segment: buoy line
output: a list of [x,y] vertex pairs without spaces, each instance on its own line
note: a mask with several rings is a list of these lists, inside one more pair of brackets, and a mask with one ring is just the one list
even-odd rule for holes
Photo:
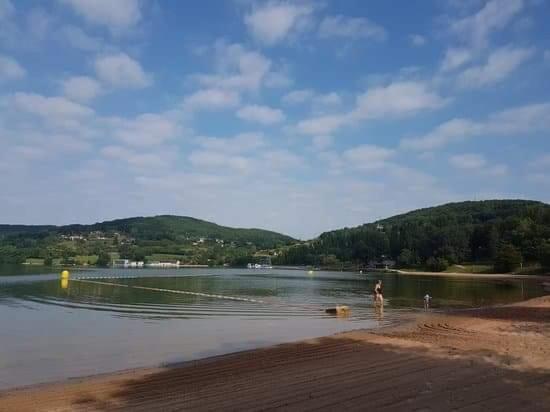
[[[310,304],[287,303],[275,302],[270,300],[266,301],[255,299],[230,296],[189,291],[150,287],[135,285],[130,285],[104,281],[104,279],[134,279],[143,278],[140,276],[85,276],[83,277],[74,278],[70,281],[75,281],[85,283],[137,289],[171,293],[221,299],[246,302],[256,303],[288,308],[298,308],[302,310],[312,310],[314,305]],[[349,310],[346,306],[346,311]]]
[[195,292],[180,290],[175,290],[162,288],[158,288],[134,285],[130,285],[110,282],[100,281],[85,279],[79,278],[81,279],[74,279],[71,281],[93,284],[121,287],[137,289],[171,293],[197,296],[221,299],[240,301],[256,303],[262,303],[260,304],[266,303],[260,300],[222,295],[202,293],[200,292]]

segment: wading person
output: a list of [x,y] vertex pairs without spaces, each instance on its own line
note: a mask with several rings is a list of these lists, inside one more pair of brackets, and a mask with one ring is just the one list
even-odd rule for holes
[[383,304],[382,284],[382,280],[378,280],[375,286],[374,291],[374,300],[375,304]]
[[424,309],[427,311],[429,308],[430,302],[432,298],[431,297],[427,292],[426,295],[424,297]]

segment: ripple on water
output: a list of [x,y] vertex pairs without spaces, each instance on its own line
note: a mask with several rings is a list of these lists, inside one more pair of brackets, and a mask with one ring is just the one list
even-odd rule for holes
[[[68,289],[62,289],[57,281],[48,281],[19,284],[11,284],[3,288],[3,296],[14,305],[26,305],[30,302],[41,305],[51,305],[71,309],[109,312],[118,317],[153,320],[178,318],[185,319],[202,319],[212,317],[228,317],[258,320],[293,318],[333,318],[333,315],[326,314],[323,308],[337,304],[333,298],[305,294],[288,296],[285,289],[280,297],[270,288],[261,288],[256,285],[249,287],[243,287],[242,282],[213,280],[187,278],[148,278],[126,277],[122,279],[104,279],[95,283],[88,283],[73,281]],[[372,306],[358,303],[347,320],[359,321],[373,318]],[[258,302],[252,302],[207,296],[185,295],[177,293],[184,291],[222,296],[238,299],[254,299]],[[162,288],[175,292],[143,289],[148,287]]]

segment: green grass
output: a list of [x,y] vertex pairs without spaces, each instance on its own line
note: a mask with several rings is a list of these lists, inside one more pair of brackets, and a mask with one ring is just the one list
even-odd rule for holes
[[447,268],[444,272],[461,273],[480,273],[478,274],[486,273],[490,273],[494,270],[492,265],[475,264],[455,264],[457,265],[452,265]]
[[40,258],[27,258],[25,262],[26,264],[31,265],[43,265],[44,263],[44,259]]
[[93,265],[97,263],[98,257],[97,255],[79,255],[75,256],[74,260],[77,265],[89,265],[87,264]]
[[175,260],[182,260],[186,259],[186,256],[182,255],[174,254],[168,254],[156,253],[149,256],[147,256],[147,260],[150,261],[156,261]]

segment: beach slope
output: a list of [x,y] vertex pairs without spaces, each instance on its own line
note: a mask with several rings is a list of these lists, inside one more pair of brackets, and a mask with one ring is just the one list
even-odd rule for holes
[[488,411],[548,410],[550,403],[550,297],[543,297],[519,304],[440,315],[422,314],[408,325],[376,332],[355,331],[324,338],[300,342],[202,360],[172,367],[138,370],[28,388],[0,393],[0,411],[83,411],[270,410],[434,410]]

